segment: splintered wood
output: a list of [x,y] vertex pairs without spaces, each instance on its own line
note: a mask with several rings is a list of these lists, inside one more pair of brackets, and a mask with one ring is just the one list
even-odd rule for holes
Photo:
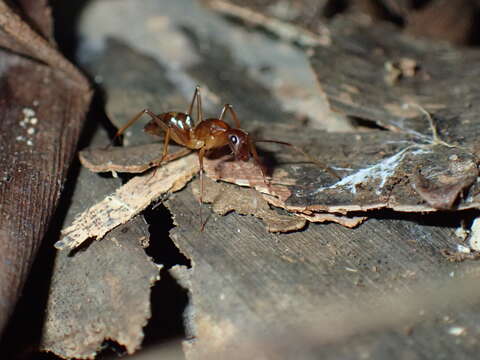
[[121,224],[125,223],[146,208],[153,200],[157,199],[163,194],[180,190],[198,171],[198,160],[196,154],[191,154],[177,161],[171,162],[159,168],[154,174],[148,173],[134,178],[111,195],[78,216],[74,221],[72,225],[62,230],[63,239],[54,244],[57,249],[75,248],[89,238],[101,238],[109,231]]

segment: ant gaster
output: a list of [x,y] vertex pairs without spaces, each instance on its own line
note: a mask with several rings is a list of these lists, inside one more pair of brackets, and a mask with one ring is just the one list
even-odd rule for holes
[[[187,112],[168,112],[160,114],[155,114],[148,109],[144,109],[136,115],[116,132],[114,139],[119,136],[145,114],[149,115],[152,119],[144,126],[144,131],[153,135],[160,135],[165,132],[163,151],[160,165],[168,154],[168,148],[170,140],[189,149],[198,151],[200,170],[200,203],[203,204],[203,197],[204,183],[203,179],[204,173],[203,159],[209,150],[222,147],[228,145],[236,160],[247,161],[252,157],[261,170],[264,182],[269,187],[264,169],[257,152],[253,141],[247,132],[241,129],[240,122],[231,104],[225,104],[218,119],[216,118],[203,119],[200,87],[197,86]],[[289,143],[279,141],[262,139],[254,142],[270,142],[289,146],[305,155],[311,161],[326,169],[330,174],[338,178],[335,172],[312,158],[302,150]],[[233,128],[223,120],[227,112],[229,112],[237,128]],[[192,120],[192,110],[196,103],[197,123]],[[201,231],[205,224],[201,221]]]

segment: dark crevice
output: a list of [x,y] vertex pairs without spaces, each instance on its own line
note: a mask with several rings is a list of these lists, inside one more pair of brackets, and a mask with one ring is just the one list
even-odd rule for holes
[[80,0],[72,2],[68,2],[57,0],[52,0],[51,2],[52,13],[54,21],[54,36],[61,51],[69,60],[75,63],[75,52],[77,48],[79,39],[78,31],[77,30],[80,17],[83,10],[91,0]]
[[467,42],[469,45],[474,46],[480,46],[480,5],[476,10],[474,14],[473,20],[473,24],[471,30],[469,38]]
[[144,213],[144,217],[149,224],[150,240],[149,246],[146,250],[147,254],[153,258],[155,263],[165,265],[160,275],[160,279],[152,289],[151,298],[152,316],[144,330],[145,334],[143,345],[145,347],[180,338],[185,338],[184,313],[185,309],[188,304],[188,291],[179,285],[169,272],[168,269],[176,265],[183,265],[191,268],[190,260],[183,255],[175,245],[169,236],[169,232],[174,226],[171,214],[167,208],[161,203],[150,207]]
[[122,357],[126,355],[127,355],[127,351],[125,347],[121,345],[114,341],[108,340],[104,340],[104,341],[101,346],[101,350],[96,358],[101,359],[106,358],[108,359],[118,357]]
[[323,17],[324,15],[327,19],[331,19],[333,18],[337,15],[343,13],[348,7],[348,1],[346,0],[329,0],[323,10]]
[[361,118],[352,116],[349,117],[352,126],[357,127],[361,127],[370,129],[375,130],[381,130],[388,131],[388,129],[377,124],[375,121]]
[[152,288],[151,297],[151,307],[152,315],[148,323],[144,329],[145,336],[142,347],[146,347],[155,345],[176,339],[185,338],[186,334],[184,322],[184,312],[189,302],[188,291],[179,285],[178,283],[166,269],[161,270],[161,280]]
[[[474,219],[478,217],[480,213],[477,209],[457,210],[447,211],[449,210],[440,210],[428,213],[414,212],[401,212],[390,209],[377,209],[368,211],[368,219],[387,220],[400,220],[418,224],[424,226],[456,229],[463,224],[468,228],[470,227]],[[364,216],[366,212],[350,212],[348,216]]]
[[[49,241],[43,241],[31,270],[30,275],[25,284],[23,293],[16,306],[13,314],[3,334],[0,344],[2,351],[2,358],[13,360],[37,359],[38,345],[40,341],[45,317],[45,313],[54,261],[54,256],[55,250]],[[43,359],[58,359],[54,355],[41,358]],[[50,238],[53,231],[57,232],[58,228],[46,235],[46,239]]]
[[399,26],[403,26],[405,25],[405,21],[402,16],[402,14],[396,13],[394,12],[385,5],[383,1],[375,0],[371,2],[371,6],[375,6],[377,15],[381,20],[387,21]]
[[169,232],[174,226],[170,211],[162,204],[149,207],[144,213],[145,219],[149,225],[150,239],[149,247],[145,250],[147,254],[154,259],[155,263],[164,265],[168,269],[175,265],[184,265],[190,268],[191,266],[190,260],[183,255],[175,245],[169,236]]

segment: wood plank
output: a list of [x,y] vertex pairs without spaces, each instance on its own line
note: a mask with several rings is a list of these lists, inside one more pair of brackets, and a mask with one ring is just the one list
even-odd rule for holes
[[[53,275],[46,310],[45,322],[40,346],[45,351],[52,352],[63,358],[94,358],[96,354],[102,350],[103,343],[108,339],[116,342],[125,347],[126,351],[131,354],[139,348],[144,337],[143,328],[151,315],[150,296],[152,287],[159,278],[159,272],[162,266],[154,263],[144,250],[149,244],[148,226],[140,215],[107,234],[103,240],[88,244],[74,251],[58,251],[53,269]],[[121,182],[119,178],[102,177],[82,167],[78,175],[70,206],[64,222],[68,224],[72,223],[77,215],[105,196],[112,193]],[[104,131],[97,131],[93,143],[98,145],[108,143],[108,137]]]
[[[455,246],[458,241],[454,233],[459,218],[449,220],[450,227],[437,227],[436,223],[449,219],[438,215],[425,217],[420,222],[415,217],[391,215],[370,220],[354,230],[333,224],[319,226],[312,224],[304,232],[279,235],[268,234],[257,219],[233,213],[223,217],[212,213],[203,233],[199,232],[197,223],[191,220],[198,212],[198,203],[188,190],[173,195],[167,202],[178,227],[172,231],[172,238],[181,251],[192,260],[192,268],[189,278],[191,297],[195,311],[188,319],[194,338],[185,345],[187,359],[198,359],[221,354],[243,359],[246,351],[249,355],[266,353],[285,358],[294,352],[314,358],[323,355],[333,358],[342,354],[359,355],[363,352],[372,353],[374,358],[381,358],[389,348],[397,352],[408,342],[411,352],[425,353],[440,351],[445,354],[454,354],[459,350],[448,333],[448,320],[443,327],[438,327],[438,318],[448,313],[444,307],[457,303],[450,318],[471,329],[478,316],[473,312],[462,309],[465,303],[475,299],[464,288],[454,296],[438,298],[439,290],[454,283],[451,277],[463,272],[478,272],[478,265],[463,266],[463,270],[440,255],[442,248]],[[461,342],[474,341],[475,331]],[[473,347],[467,346],[460,351],[467,355]],[[373,313],[363,317],[358,314],[378,311],[378,317]],[[414,329],[412,336],[404,332],[410,327]],[[240,347],[242,356],[235,355]],[[354,347],[347,346],[353,341]]]

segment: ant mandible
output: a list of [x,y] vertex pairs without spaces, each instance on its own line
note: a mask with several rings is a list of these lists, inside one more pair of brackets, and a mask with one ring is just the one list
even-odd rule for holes
[[[159,164],[168,156],[168,148],[170,140],[191,150],[198,150],[200,173],[200,204],[203,204],[204,179],[203,181],[204,171],[203,161],[206,154],[209,150],[222,147],[228,145],[236,160],[248,161],[252,155],[254,160],[261,171],[265,184],[270,188],[263,165],[260,160],[253,141],[247,132],[241,129],[241,124],[231,104],[225,104],[218,119],[212,118],[203,120],[203,115],[200,91],[200,87],[196,86],[193,97],[187,112],[167,112],[158,115],[147,109],[142,110],[115,133],[114,139],[118,137],[145,114],[150,116],[151,120],[145,125],[144,131],[153,135],[160,135],[165,133],[162,157]],[[313,159],[301,149],[289,143],[280,141],[259,139],[254,142],[266,142],[286,145],[300,152],[310,160],[324,168],[333,176],[339,178],[333,170]],[[237,128],[233,128],[223,120],[227,112],[229,112]],[[196,103],[197,123],[193,121],[191,114]],[[201,232],[205,225],[202,221],[200,206]]]

